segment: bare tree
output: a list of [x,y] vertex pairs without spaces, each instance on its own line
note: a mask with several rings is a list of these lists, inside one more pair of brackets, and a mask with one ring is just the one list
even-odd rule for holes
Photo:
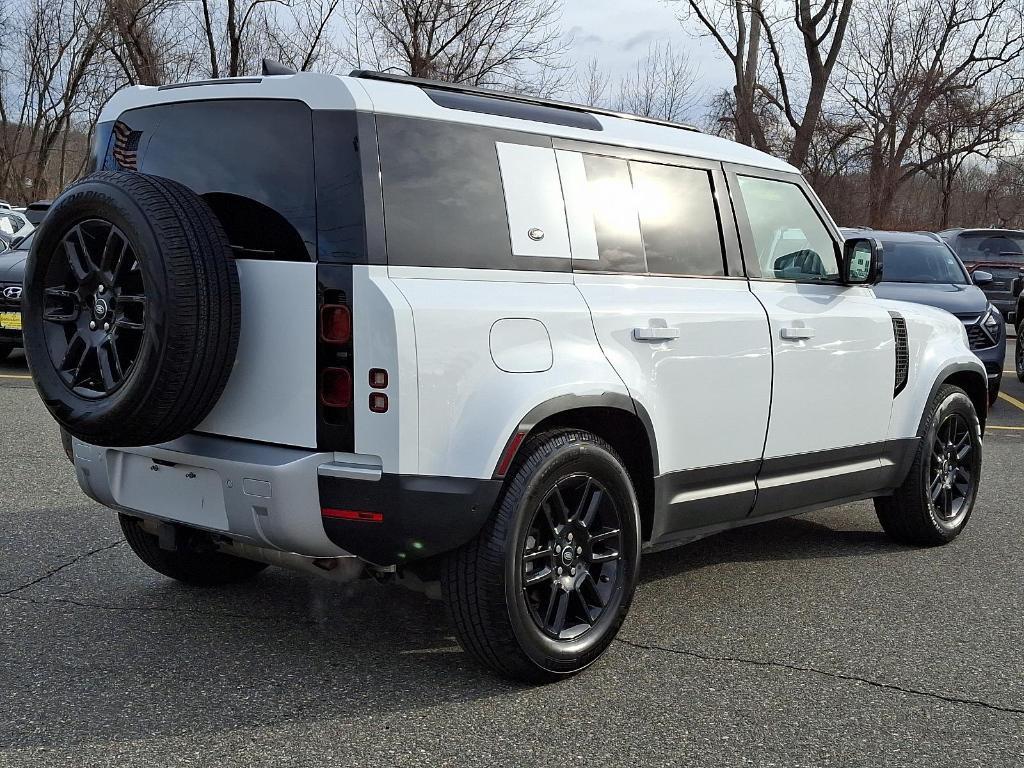
[[[762,120],[765,100],[776,108],[789,127],[787,155],[790,163],[802,167],[805,163],[822,110],[828,87],[845,38],[854,0],[787,0],[781,3],[769,0],[686,0],[685,18],[696,20],[705,33],[713,37],[732,64],[734,77],[733,104],[736,139],[766,151],[782,149],[772,146]],[[797,101],[797,92],[803,95],[802,104]]]
[[703,92],[697,89],[697,76],[688,56],[673,49],[671,43],[657,43],[650,47],[646,56],[638,61],[632,71],[627,74],[620,80],[616,108],[629,113],[672,121],[686,120],[703,96]]
[[703,32],[715,40],[732,65],[734,82],[730,100],[720,101],[719,119],[730,117],[733,121],[735,140],[765,151],[771,150],[764,126],[759,119],[759,90],[764,91],[762,68],[763,0],[674,0],[685,3],[681,19],[685,22],[696,20]]
[[559,26],[560,0],[359,0],[350,11],[355,39],[352,58],[357,65],[414,76],[482,86],[495,86],[527,91],[539,83],[546,91],[556,90],[551,74],[558,71],[568,81],[568,72],[562,60],[565,44]]
[[[924,0],[873,0],[857,9],[850,56],[844,63],[847,78],[843,90],[851,108],[850,118],[861,123],[868,161],[870,199],[869,218],[873,225],[885,225],[891,217],[893,200],[902,185],[922,172],[929,172],[958,156],[979,153],[998,140],[1009,126],[1006,119],[991,119],[1001,112],[1001,105],[1020,96],[1022,84],[1021,67],[1024,54],[1024,16],[1017,0],[948,0],[944,5]],[[968,125],[944,133],[944,145],[934,143],[930,152],[921,150],[921,143],[927,140],[931,116],[943,114],[942,103],[953,104],[967,93],[975,102],[970,111],[988,114],[972,131]],[[955,120],[967,118],[963,111]],[[942,132],[932,130],[933,139]]]
[[600,107],[605,106],[609,87],[610,76],[601,69],[597,58],[593,58],[587,64],[583,72],[577,75],[575,88],[576,100],[585,105]]

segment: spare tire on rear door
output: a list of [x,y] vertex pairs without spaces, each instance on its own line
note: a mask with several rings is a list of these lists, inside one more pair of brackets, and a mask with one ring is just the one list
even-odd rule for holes
[[73,184],[54,202],[36,236],[27,262],[23,305],[25,350],[36,386],[50,412],[67,431],[87,443],[110,446],[131,446],[164,442],[179,437],[199,424],[215,405],[227,382],[236,354],[240,323],[240,293],[237,270],[224,230],[206,203],[189,189],[171,180],[129,172],[100,172]]

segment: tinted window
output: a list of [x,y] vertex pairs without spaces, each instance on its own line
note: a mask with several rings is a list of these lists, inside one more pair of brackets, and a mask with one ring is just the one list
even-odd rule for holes
[[396,265],[491,268],[514,268],[502,186],[498,169],[495,134],[486,129],[440,122],[378,116],[378,135],[387,237],[388,263]]
[[710,174],[706,171],[632,161],[630,166],[648,269],[652,273],[719,276],[725,273],[717,213],[712,191]]
[[834,242],[827,229],[800,188],[792,183],[739,175],[739,185],[750,226],[760,271],[763,277],[804,281],[833,281],[840,277]]
[[[365,263],[367,259],[365,223],[367,207],[364,200],[361,140],[365,133],[366,151],[375,162],[376,156],[372,123],[361,131],[356,113],[352,111],[330,110],[318,110],[313,113],[314,145],[316,172],[316,199],[319,260],[348,263]],[[379,190],[376,199],[376,209],[379,213],[380,197]],[[376,168],[367,172],[376,177]]]
[[[592,267],[597,270],[642,273],[646,271],[636,200],[627,161],[603,156],[583,155],[590,202],[593,214],[599,257],[599,261]],[[579,263],[576,268],[591,268],[591,263]]]
[[113,124],[102,168],[133,170],[175,179],[205,197],[219,217],[239,256],[289,260],[314,258],[316,239],[316,207],[310,110],[301,102],[260,100],[213,100],[160,105],[127,111]]
[[964,261],[973,262],[1004,262],[1018,263],[1024,260],[1024,235],[1016,235],[976,233],[962,235],[958,238],[957,247],[958,254]]
[[883,280],[889,282],[970,284],[964,272],[956,258],[947,247],[939,243],[929,242],[883,241]]

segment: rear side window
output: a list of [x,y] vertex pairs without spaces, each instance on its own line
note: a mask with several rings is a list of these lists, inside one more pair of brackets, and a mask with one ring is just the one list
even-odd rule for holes
[[241,99],[181,102],[125,111],[112,126],[101,168],[137,171],[177,180],[205,198],[221,221],[237,257],[282,260],[314,260],[316,251],[316,190],[314,182],[311,110],[299,101]]
[[703,276],[724,276],[725,271],[718,219],[709,171],[642,162],[631,162],[630,167],[649,273]]
[[636,198],[631,180],[628,161],[616,158],[592,155],[584,155],[583,159],[588,189],[588,195],[593,216],[599,259],[597,264],[586,263],[586,268],[594,268],[604,271],[642,273],[646,271]]
[[551,147],[550,139],[521,133],[460,124],[380,115],[377,124],[388,260],[389,265],[569,271],[569,259],[513,254],[506,199],[499,166],[498,144]]

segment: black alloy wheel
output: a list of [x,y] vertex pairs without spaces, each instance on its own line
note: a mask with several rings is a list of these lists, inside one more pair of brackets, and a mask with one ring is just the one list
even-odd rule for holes
[[939,425],[932,445],[929,495],[941,525],[953,527],[958,523],[974,493],[976,478],[973,469],[971,428],[966,419],[959,413],[950,413]]
[[531,616],[539,629],[552,639],[571,640],[580,637],[597,623],[622,579],[622,516],[613,498],[602,484],[592,476],[580,473],[562,479],[549,491],[536,510],[520,557],[522,565],[522,588]]
[[1024,323],[1017,330],[1015,342],[1015,367],[1017,376],[1020,381],[1024,383],[1024,340],[1022,340],[1022,331],[1024,331]]
[[42,317],[44,321],[46,346],[51,360],[61,379],[68,388],[83,398],[102,398],[118,389],[130,373],[139,355],[146,326],[146,293],[142,273],[131,242],[117,226],[103,219],[93,218],[78,223],[63,234],[58,247],[63,253],[54,254],[44,279],[44,303]]

